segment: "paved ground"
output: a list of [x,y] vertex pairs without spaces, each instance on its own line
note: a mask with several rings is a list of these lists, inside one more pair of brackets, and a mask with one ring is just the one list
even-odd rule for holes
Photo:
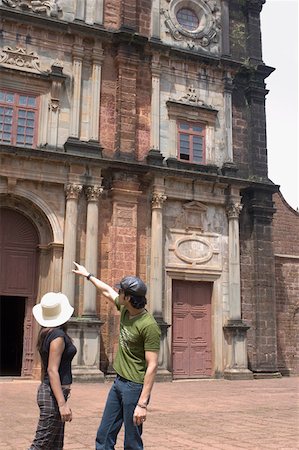
[[[205,449],[232,450],[238,449],[281,450],[299,449],[299,407],[298,400],[299,378],[290,378],[244,381],[204,380],[155,384],[146,424],[144,428],[144,442],[146,450],[200,450]],[[0,427],[0,450],[27,450],[35,431],[38,411],[35,401],[38,382],[32,381],[0,379],[1,418]],[[98,384],[87,384],[75,383],[72,390],[71,403],[74,418],[72,422],[66,425],[65,450],[94,450],[94,437],[98,426],[110,383]],[[117,450],[123,449],[123,433],[118,438]]]

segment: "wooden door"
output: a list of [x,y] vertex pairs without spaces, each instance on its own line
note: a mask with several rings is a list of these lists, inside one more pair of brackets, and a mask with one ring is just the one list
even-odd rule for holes
[[194,282],[175,280],[173,282],[173,327],[172,331],[173,341],[172,345],[173,375],[174,378],[194,378],[207,377],[211,376],[212,372],[211,337],[211,303],[212,283],[206,282]]
[[[39,236],[32,222],[22,214],[14,210],[7,208],[0,208],[0,264],[1,268],[0,275],[0,301],[10,302],[12,303],[18,298],[25,303],[23,330],[23,352],[21,375],[31,375],[33,363],[34,347],[32,340],[32,308],[36,302],[37,280],[38,252]],[[16,321],[13,320],[13,315],[7,313],[7,319],[12,330],[16,325]],[[1,308],[4,311],[10,311],[9,304],[6,309]]]

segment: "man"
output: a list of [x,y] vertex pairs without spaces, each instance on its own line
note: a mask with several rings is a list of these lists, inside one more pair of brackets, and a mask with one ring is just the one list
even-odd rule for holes
[[116,286],[120,289],[118,293],[111,287],[88,272],[84,266],[74,263],[76,267],[73,272],[86,278],[108,299],[112,302],[121,313],[119,342],[118,349],[113,366],[117,375],[107,399],[101,423],[96,436],[96,450],[114,450],[118,434],[123,423],[125,428],[124,449],[129,450],[143,450],[142,433],[142,425],[147,416],[147,408],[158,365],[158,354],[160,346],[160,330],[154,318],[145,308],[147,302],[145,297],[147,289],[142,280],[134,276],[127,276]]

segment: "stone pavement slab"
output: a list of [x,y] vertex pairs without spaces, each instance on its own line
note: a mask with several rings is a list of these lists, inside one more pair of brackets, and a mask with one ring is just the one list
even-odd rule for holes
[[[236,381],[218,380],[205,380],[156,383],[153,390],[148,416],[144,429],[144,440],[145,450],[236,450],[240,449],[255,450],[299,450],[299,405],[298,398],[299,378],[290,378]],[[0,378],[1,419],[0,424],[0,450],[27,450],[34,435],[38,416],[38,408],[36,404],[36,393],[39,383],[35,381]],[[93,450],[96,432],[111,383],[74,383],[70,401],[73,412],[73,421],[66,424],[65,443],[64,450]],[[119,436],[116,450],[123,450],[123,430]]]

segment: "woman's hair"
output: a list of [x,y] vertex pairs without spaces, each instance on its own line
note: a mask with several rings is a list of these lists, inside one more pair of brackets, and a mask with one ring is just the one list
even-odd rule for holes
[[146,297],[144,296],[135,296],[131,294],[129,294],[130,296],[130,302],[133,307],[137,309],[141,309],[144,308],[147,303]]

